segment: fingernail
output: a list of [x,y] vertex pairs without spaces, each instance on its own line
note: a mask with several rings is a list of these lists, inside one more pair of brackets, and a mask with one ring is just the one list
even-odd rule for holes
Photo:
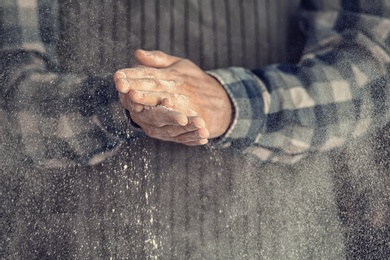
[[144,55],[149,56],[152,54],[151,52],[146,50],[142,50],[144,54]]
[[199,143],[202,145],[204,145],[208,143],[208,139],[202,139],[198,141],[200,142]]
[[[196,118],[196,119],[192,121],[194,122],[192,122],[194,126],[200,129],[200,128],[204,128],[206,126],[204,120],[203,120]],[[197,119],[199,120],[196,120]]]
[[204,121],[202,121],[194,123],[195,127],[200,128],[198,129],[203,128],[205,127],[205,125]]
[[151,52],[143,49],[138,49],[137,52],[141,52],[142,55],[146,56],[150,56],[151,54]]
[[188,120],[187,117],[184,116],[179,118],[175,121],[179,124],[179,125],[184,126],[188,124]]
[[209,137],[209,133],[207,129],[205,128],[204,128],[197,130],[197,132],[198,137],[200,137],[202,139],[207,139]]
[[126,79],[127,77],[127,76],[124,72],[120,71],[118,71],[117,74],[121,76],[118,76],[119,79]]

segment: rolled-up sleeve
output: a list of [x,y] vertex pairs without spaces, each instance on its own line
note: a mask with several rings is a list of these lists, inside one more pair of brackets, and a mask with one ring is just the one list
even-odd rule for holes
[[328,151],[364,134],[384,126],[390,119],[389,101],[390,97],[390,31],[389,6],[359,1],[355,4],[345,4],[346,1],[334,1],[336,5],[322,5],[317,1],[307,1],[302,3],[302,26],[307,36],[307,44],[299,64],[277,64],[251,71],[240,68],[231,68],[209,71],[224,86],[232,101],[235,111],[234,121],[226,133],[213,144],[222,147],[233,147],[242,152],[251,154],[263,161],[293,163],[311,153]]

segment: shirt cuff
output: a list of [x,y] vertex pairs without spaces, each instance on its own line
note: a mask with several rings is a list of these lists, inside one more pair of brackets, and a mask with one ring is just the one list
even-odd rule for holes
[[224,135],[216,139],[211,140],[211,145],[217,147],[226,147],[235,146],[233,147],[244,149],[261,137],[262,133],[264,132],[266,121],[264,96],[268,93],[263,82],[249,70],[243,68],[231,67],[230,68],[207,71],[207,73],[217,79],[227,92],[233,105],[234,111],[234,115],[233,120],[229,128]]

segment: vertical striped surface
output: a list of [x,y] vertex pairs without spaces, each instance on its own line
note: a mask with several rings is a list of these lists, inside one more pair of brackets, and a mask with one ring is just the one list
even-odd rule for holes
[[[270,259],[324,259],[330,254],[333,259],[339,259],[343,249],[340,243],[342,239],[337,221],[331,183],[328,175],[324,175],[316,166],[299,165],[296,169],[285,167],[261,167],[244,159],[199,148],[192,149],[145,139],[137,141],[132,146],[121,151],[120,155],[100,166],[61,170],[45,171],[20,169],[13,178],[23,178],[20,198],[14,214],[13,234],[17,234],[8,247],[15,259],[49,259],[54,256],[63,259],[256,259],[261,256]],[[318,159],[317,166],[328,168],[326,160]]]
[[268,1],[200,0],[183,1],[179,0],[131,1],[94,1],[65,1],[60,7],[63,28],[61,38],[60,51],[64,68],[74,71],[87,71],[91,73],[111,72],[117,69],[134,64],[132,54],[136,48],[158,49],[174,55],[189,58],[204,69],[219,68],[229,66],[244,66],[248,68],[257,68],[266,64],[285,61],[290,58],[287,52],[289,42],[288,35],[295,34],[288,30],[298,21],[290,17],[296,13],[298,1]]

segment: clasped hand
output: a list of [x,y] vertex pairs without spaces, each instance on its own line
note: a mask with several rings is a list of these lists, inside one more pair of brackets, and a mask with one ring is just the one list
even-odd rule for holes
[[232,107],[229,97],[218,81],[203,71],[193,63],[188,60],[166,54],[160,51],[149,51],[137,50],[134,55],[140,65],[131,68],[121,69],[115,73],[114,79],[122,105],[128,110],[133,121],[143,129],[147,135],[161,140],[181,143],[187,145],[202,145],[207,143],[209,138],[215,138],[223,134],[229,126],[232,115]]

